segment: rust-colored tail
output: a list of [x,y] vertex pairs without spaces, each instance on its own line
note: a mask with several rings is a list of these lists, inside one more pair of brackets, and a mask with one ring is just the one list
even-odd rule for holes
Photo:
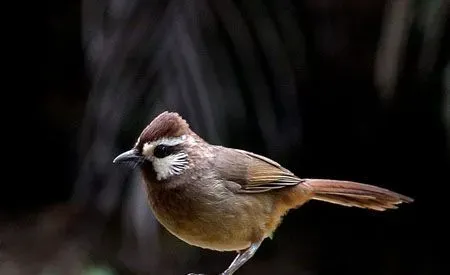
[[386,189],[385,189],[371,185],[348,181],[331,180],[321,179],[306,179],[305,184],[311,188],[313,195],[312,199],[328,202],[350,207],[355,207],[366,208],[379,211],[383,211],[387,209],[397,209],[397,204],[404,203],[409,203],[413,202],[413,199]]

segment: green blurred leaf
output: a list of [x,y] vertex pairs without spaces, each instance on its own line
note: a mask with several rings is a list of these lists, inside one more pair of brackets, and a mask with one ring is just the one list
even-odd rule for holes
[[116,275],[116,273],[111,268],[103,266],[92,266],[83,271],[82,275]]

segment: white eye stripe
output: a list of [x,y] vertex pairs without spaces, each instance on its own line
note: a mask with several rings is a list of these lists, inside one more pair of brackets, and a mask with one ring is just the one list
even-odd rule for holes
[[186,135],[183,135],[179,137],[175,137],[167,138],[165,137],[152,142],[148,142],[143,145],[143,154],[148,157],[153,155],[153,151],[154,149],[157,145],[174,146],[178,145],[186,141],[187,139]]
[[168,146],[174,146],[182,143],[186,141],[186,137],[187,136],[183,135],[182,136],[174,138],[162,138],[156,141],[155,143],[158,145],[160,144]]

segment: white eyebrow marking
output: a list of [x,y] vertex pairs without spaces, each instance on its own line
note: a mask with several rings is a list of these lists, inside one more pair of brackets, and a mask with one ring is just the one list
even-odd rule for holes
[[136,147],[140,142],[140,136],[139,136],[135,144]]
[[165,137],[152,142],[146,143],[143,146],[142,154],[148,157],[149,157],[153,155],[153,151],[156,146],[162,144],[169,146],[173,146],[178,145],[186,141],[187,139],[186,135],[183,135],[179,137],[173,137],[167,138]]
[[166,137],[160,139],[156,141],[154,142],[158,144],[163,144],[169,146],[174,146],[182,143],[186,141],[186,135],[183,135],[179,137],[164,138]]

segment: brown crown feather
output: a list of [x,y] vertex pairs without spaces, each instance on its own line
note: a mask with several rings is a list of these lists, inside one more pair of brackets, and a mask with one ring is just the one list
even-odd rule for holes
[[178,137],[189,132],[189,125],[178,113],[174,112],[169,112],[165,111],[156,117],[142,132],[139,139],[139,142],[141,145],[145,143],[154,141],[164,137]]

